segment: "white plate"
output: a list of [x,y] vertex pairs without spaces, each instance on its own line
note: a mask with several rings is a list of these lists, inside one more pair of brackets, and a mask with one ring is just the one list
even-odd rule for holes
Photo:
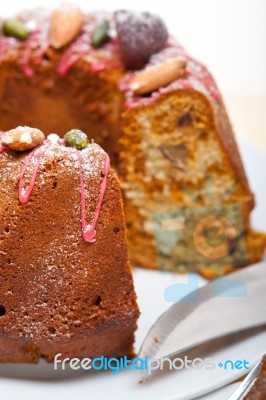
[[[245,374],[245,370],[225,370],[217,368],[210,370],[187,369],[162,374],[141,384],[138,383],[140,377],[138,373],[131,371],[122,371],[117,375],[113,375],[109,372],[100,372],[72,371],[68,369],[64,371],[54,371],[52,365],[48,365],[42,361],[38,366],[26,365],[0,364],[0,391],[2,399],[39,400],[56,399],[72,400],[76,398],[83,399],[126,399],[181,400],[190,400],[206,394],[231,382]],[[186,283],[187,276],[137,269],[134,274],[135,283],[142,315],[139,321],[139,326],[136,337],[136,349],[138,349],[149,328],[159,315],[171,305],[164,300],[164,289],[174,283]],[[241,143],[241,149],[253,188],[257,196],[258,207],[254,213],[253,220],[255,226],[260,229],[266,228],[266,213],[263,206],[266,202],[266,193],[263,175],[266,168],[266,159],[264,154],[246,143]],[[253,336],[219,349],[208,348],[208,356],[213,358],[217,366],[219,361],[245,359],[249,361],[252,367],[266,349],[266,330]],[[223,397],[222,393],[230,393],[232,388],[218,390],[210,396],[200,398],[216,400],[227,397]],[[199,278],[199,285],[204,285],[206,280]]]

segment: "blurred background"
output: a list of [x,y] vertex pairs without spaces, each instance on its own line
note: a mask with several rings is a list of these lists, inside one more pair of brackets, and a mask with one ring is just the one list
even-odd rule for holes
[[[151,11],[160,15],[168,25],[169,29],[188,50],[191,54],[205,63],[213,74],[222,92],[235,132],[257,146],[266,151],[266,0],[165,0],[161,1],[147,0],[136,0],[132,1],[118,0],[98,0],[94,3],[87,0],[76,0],[83,10],[104,9],[113,10],[122,8]],[[0,16],[10,16],[17,11],[28,7],[41,6],[52,8],[66,0],[25,0],[21,1],[13,0],[6,1],[0,0]]]

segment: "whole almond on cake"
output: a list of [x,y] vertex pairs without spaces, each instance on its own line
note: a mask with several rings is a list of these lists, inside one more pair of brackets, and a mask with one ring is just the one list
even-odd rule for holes
[[186,64],[186,60],[182,59],[171,59],[157,65],[148,67],[141,72],[136,75],[130,83],[130,88],[134,94],[138,95],[142,95],[151,92],[169,84],[175,80],[184,77],[185,73]]
[[59,49],[64,46],[75,38],[78,33],[79,33],[83,23],[83,14],[79,6],[70,3],[68,4],[63,4],[56,9],[52,14],[50,24],[50,40],[51,44],[55,49]]

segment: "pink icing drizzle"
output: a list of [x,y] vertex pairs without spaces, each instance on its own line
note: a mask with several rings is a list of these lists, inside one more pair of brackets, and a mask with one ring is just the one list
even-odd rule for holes
[[[122,68],[122,64],[120,58],[118,45],[117,40],[113,38],[108,42],[101,46],[101,48],[96,50],[91,45],[91,37],[96,25],[97,25],[97,20],[93,23],[89,23],[84,26],[81,34],[68,48],[62,56],[57,68],[57,72],[59,76],[65,76],[69,71],[83,56],[90,55],[94,54],[94,56],[89,60],[90,68],[90,72],[97,73],[108,68]],[[100,12],[97,19],[100,20],[105,17],[105,13]],[[95,53],[98,55],[95,57]]]
[[72,67],[74,65],[81,59],[83,55],[85,55],[88,51],[89,50],[84,48],[88,46],[84,46],[83,50],[80,50],[80,52],[76,52],[73,48],[69,48],[62,57],[58,66],[57,71],[58,75],[63,77],[63,76],[67,75],[67,74]]
[[191,69],[189,70],[189,74],[194,77],[202,83],[210,94],[217,102],[220,101],[220,95],[217,89],[214,81],[209,72],[206,71],[203,66],[200,66],[200,68],[199,72],[195,72],[197,71]]
[[[100,192],[92,222],[91,224],[87,224],[86,219],[86,202],[85,187],[83,175],[83,169],[80,151],[76,150],[79,172],[81,195],[81,214],[82,232],[84,240],[89,243],[94,243],[96,240],[96,227],[107,184],[107,180],[110,166],[110,157],[105,152],[104,163],[104,176],[100,186]],[[51,143],[47,140],[44,144],[33,149],[26,159],[19,178],[19,199],[22,204],[27,203],[32,192],[42,162],[46,152]],[[39,151],[37,163],[33,170],[27,190],[24,187],[24,177],[32,160],[33,157],[37,151]],[[8,146],[0,145],[0,153],[4,151],[10,150]],[[65,147],[66,143],[65,140],[60,139],[59,144]],[[5,132],[0,131],[0,140],[4,133]]]
[[222,99],[221,98],[215,82],[212,76],[205,66],[198,61],[194,58],[190,56],[184,48],[178,43],[176,43],[174,38],[170,38],[170,41],[168,45],[174,51],[178,51],[178,55],[183,57],[187,59],[188,63],[188,73],[200,82],[214,99],[218,102]]
[[[46,151],[49,146],[50,142],[46,142],[44,146],[38,147],[33,150],[32,151],[26,159],[22,170],[20,174],[19,183],[19,199],[22,204],[27,203],[29,199],[35,183],[36,181],[38,172]],[[41,149],[36,166],[34,168],[30,181],[28,188],[26,190],[23,186],[23,181],[24,175],[25,175],[33,157],[38,150],[39,150]]]
[[103,59],[101,61],[99,60],[91,63],[90,67],[90,71],[93,73],[97,73],[104,70],[108,68],[113,69],[118,68],[122,68],[121,62],[117,60],[113,60]]
[[9,149],[8,146],[2,145],[0,145],[0,153],[6,151],[10,150]]
[[[127,73],[120,84],[120,90],[126,93],[127,98],[125,102],[126,108],[130,108],[140,104],[146,105],[151,103],[166,91],[182,88],[193,87],[193,83],[202,85],[212,98],[218,102],[221,100],[220,94],[212,77],[205,67],[187,54],[186,50],[170,36],[166,45],[165,49],[151,57],[149,65],[155,65],[170,57],[185,57],[188,62],[188,66],[187,70],[188,74],[186,79],[187,85],[179,80],[173,82],[167,86],[156,91],[149,98],[133,96],[128,86],[130,79],[135,74]],[[91,36],[97,22],[93,23],[89,22],[83,28],[81,35],[73,41],[63,55],[57,68],[57,73],[62,77],[66,75],[75,63],[77,63],[82,57],[96,51],[90,46]],[[48,28],[49,24],[43,23],[41,27],[31,33],[26,43],[22,59],[22,68],[25,75],[30,78],[35,74],[30,64],[33,51],[36,55],[35,60],[36,64],[40,63],[49,47]],[[122,68],[119,52],[119,47],[115,38],[112,38],[109,42],[103,45],[101,49],[97,49],[97,58],[90,57],[89,62],[91,72],[96,73],[109,68]],[[9,47],[10,43],[9,38],[0,38],[0,62],[4,57]],[[97,20],[103,18],[105,14],[99,13]]]
[[[153,93],[149,98],[134,96],[129,89],[129,81],[135,74],[130,72],[125,75],[120,84],[120,90],[126,93],[125,107],[130,108],[141,104],[146,105],[150,104],[162,94],[171,90],[195,87],[200,86],[199,89],[204,88],[211,97],[217,102],[221,101],[220,95],[214,80],[211,75],[203,65],[188,55],[184,48],[177,43],[173,37],[169,36],[165,49],[151,57],[148,65],[154,65],[169,58],[178,56],[184,57],[188,60],[187,76],[181,83],[179,78],[167,86],[159,89]],[[96,21],[87,23],[83,28],[82,34],[72,42],[61,58],[57,70],[58,75],[63,77],[67,74],[74,64],[78,62],[83,56],[89,55],[90,72],[96,73],[109,68],[122,68],[117,41],[114,37],[99,49],[97,49],[97,57],[91,57],[95,51],[90,45],[92,33],[98,20],[101,20],[103,17],[110,18],[110,14],[100,13],[97,16]],[[49,25],[44,23],[39,28],[30,35],[26,43],[22,59],[22,68],[25,75],[30,78],[35,74],[30,64],[33,51],[36,55],[35,60],[36,64],[40,63],[49,47],[48,29]],[[10,44],[9,38],[0,38],[0,62],[4,57]]]
[[39,48],[36,54],[36,64],[40,64],[44,56],[48,49],[50,44],[49,43],[48,37],[45,37],[44,34],[41,29],[38,29],[30,34],[29,38],[28,38],[27,42],[22,59],[22,69],[25,76],[31,78],[34,74],[34,70],[31,68],[30,63],[33,51],[37,48]]
[[58,75],[62,76],[62,77],[66,75],[73,65],[79,61],[84,55],[88,53],[91,48],[90,44],[90,39],[91,31],[89,30],[85,30],[82,35],[75,40],[66,51],[63,55],[61,59],[57,68],[57,71]]
[[5,55],[9,48],[9,42],[8,38],[0,38],[0,63],[1,63]]
[[215,82],[212,76],[208,71],[205,66],[187,54],[184,48],[172,38],[170,36],[166,47],[160,52],[151,56],[150,60],[146,67],[153,66],[165,61],[165,60],[177,57],[183,58],[187,60],[186,76],[179,78],[168,85],[160,88],[154,91],[148,96],[135,96],[130,89],[130,82],[138,72],[127,72],[120,82],[119,89],[126,94],[125,107],[130,108],[140,105],[150,105],[163,94],[173,90],[184,89],[199,88],[199,90],[204,90],[217,102],[221,101],[221,98]]
[[104,176],[100,188],[100,192],[95,211],[93,219],[91,224],[87,224],[86,219],[86,198],[84,181],[83,176],[83,170],[81,157],[80,153],[77,149],[76,152],[78,161],[79,173],[80,180],[81,200],[81,217],[82,229],[83,237],[86,242],[92,243],[96,241],[96,225],[99,217],[101,205],[102,203],[106,188],[108,174],[110,165],[110,161],[109,157],[105,152],[104,165]]
[[[2,144],[0,144],[0,153],[6,151],[10,150],[11,149],[7,146]],[[0,140],[2,136],[3,136],[5,132],[1,131],[0,132]]]

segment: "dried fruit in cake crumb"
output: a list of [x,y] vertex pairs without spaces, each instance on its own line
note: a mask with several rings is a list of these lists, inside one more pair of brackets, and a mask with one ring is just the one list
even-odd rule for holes
[[44,142],[45,138],[43,132],[36,128],[32,128],[27,126],[19,126],[16,128],[5,132],[1,139],[2,144],[6,145],[11,149],[17,151],[24,151],[32,149],[38,146]]
[[6,36],[12,37],[16,38],[20,40],[26,40],[28,37],[30,32],[29,31],[27,27],[20,21],[16,19],[8,19],[4,21],[3,26],[3,30]]
[[91,41],[91,45],[96,48],[98,48],[100,47],[109,40],[110,40],[109,31],[109,23],[107,20],[103,20],[102,22],[97,25],[92,35]]
[[160,149],[165,158],[167,158],[170,162],[172,166],[181,170],[182,171],[186,171],[188,158],[188,150],[186,146],[182,143],[180,144],[176,144],[170,145],[172,144],[166,145],[161,145]]
[[51,18],[50,35],[50,40],[51,44],[56,50],[61,48],[73,40],[79,33],[83,24],[83,14],[79,6],[72,4],[63,4],[56,9],[52,14]]
[[185,113],[179,117],[178,122],[178,126],[182,127],[189,126],[192,122],[193,121],[192,116],[190,112],[187,112]]
[[65,134],[64,139],[69,146],[75,147],[80,150],[86,148],[89,143],[87,135],[85,133],[78,129],[72,129]]
[[120,49],[122,61],[127,69],[134,70],[141,69],[149,60],[152,55],[160,51],[165,47],[168,36],[167,28],[161,18],[153,14],[146,12],[133,12],[122,10],[116,12],[114,17],[117,34],[117,37]]

